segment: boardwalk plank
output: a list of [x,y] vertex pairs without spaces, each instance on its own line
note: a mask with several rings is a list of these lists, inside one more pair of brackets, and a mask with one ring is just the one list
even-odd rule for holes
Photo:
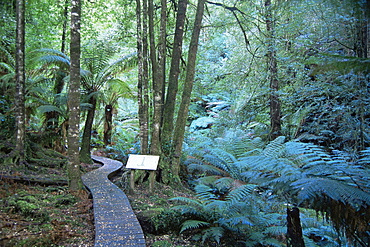
[[109,181],[108,176],[121,168],[123,164],[121,162],[98,156],[92,156],[92,159],[105,165],[98,169],[83,175],[82,180],[86,187],[91,191],[93,198],[95,229],[95,247],[129,246],[145,247],[145,238],[141,227],[134,213],[127,197],[121,189]]

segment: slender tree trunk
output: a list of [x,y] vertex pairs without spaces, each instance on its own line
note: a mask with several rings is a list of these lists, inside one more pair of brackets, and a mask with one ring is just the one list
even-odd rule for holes
[[87,164],[92,164],[93,162],[91,158],[90,147],[91,149],[91,136],[93,123],[95,114],[96,106],[96,98],[95,96],[91,96],[89,100],[89,103],[92,107],[88,110],[85,123],[84,130],[81,143],[80,157],[80,161]]
[[72,7],[71,12],[71,32],[70,55],[71,62],[70,71],[70,82],[68,96],[69,119],[68,138],[68,162],[67,169],[69,180],[69,189],[72,191],[76,191],[82,188],[82,185],[80,175],[79,141],[80,104],[80,36],[81,4],[80,0],[72,0],[71,3]]
[[150,54],[150,59],[152,67],[152,74],[153,102],[153,117],[151,138],[150,153],[158,155],[160,154],[160,132],[162,109],[161,100],[162,102],[162,84],[161,77],[162,71],[160,71],[159,61],[158,61],[155,43],[154,30],[154,11],[153,0],[149,0],[148,9],[149,23],[148,21],[149,26]]
[[274,139],[280,135],[281,135],[281,105],[278,93],[279,87],[277,64],[276,53],[274,42],[274,17],[272,13],[271,6],[271,0],[265,0],[266,17],[267,43],[267,69],[269,74],[270,86],[270,118],[271,130],[270,139]]
[[140,150],[141,154],[148,154],[149,133],[148,126],[148,120],[149,122],[148,113],[148,75],[147,46],[147,5],[146,0],[143,0],[143,5],[141,5],[141,0],[136,0],[137,6],[136,10],[137,22],[137,38],[138,60],[138,103],[139,111],[138,109],[139,118],[140,132],[139,136],[140,140]]
[[69,0],[65,0],[65,4],[63,12],[63,26],[61,44],[61,52],[65,54],[66,39],[67,33],[68,15]]
[[25,0],[17,0],[16,3],[17,27],[16,28],[16,93],[15,97],[16,119],[16,141],[15,154],[18,158],[18,164],[23,165],[25,161],[25,83],[26,79],[25,74]]
[[104,136],[103,134],[104,144],[106,145],[110,145],[112,144],[112,140],[111,136],[112,136],[113,116],[113,106],[111,105],[106,105],[105,108],[105,113],[104,132]]
[[164,93],[163,90],[165,81],[166,41],[166,33],[167,11],[167,7],[166,0],[161,0],[161,9],[160,30],[160,34],[158,42],[158,56],[155,48],[154,33],[154,11],[153,4],[152,0],[151,0],[149,6],[149,24],[150,46],[150,54],[152,66],[153,88],[153,106],[154,106],[151,141],[151,145],[150,150],[151,154],[160,155],[162,150],[161,149],[161,138],[160,138],[162,122],[163,101],[163,97]]
[[[176,20],[176,24],[172,55],[172,57],[169,75],[167,93],[164,108],[163,116],[162,137],[161,137],[163,145],[167,147],[171,147],[171,142],[173,131],[176,100],[178,89],[178,80],[180,72],[180,62],[182,54],[182,49],[184,26],[185,20],[186,18],[187,0],[179,0],[178,6],[178,10]],[[171,151],[167,150],[167,155]]]
[[180,160],[182,149],[186,124],[188,115],[188,108],[189,108],[195,73],[196,59],[198,47],[199,38],[201,27],[202,20],[204,12],[204,7],[206,0],[198,0],[197,8],[193,31],[189,48],[187,61],[186,76],[182,95],[182,99],[179,110],[177,118],[173,141],[174,142],[175,150],[173,158],[172,169],[172,174],[175,180],[172,182],[179,182]]
[[300,215],[299,210],[296,206],[291,209],[287,208],[287,247],[303,247],[305,246],[303,238],[302,230],[300,220]]

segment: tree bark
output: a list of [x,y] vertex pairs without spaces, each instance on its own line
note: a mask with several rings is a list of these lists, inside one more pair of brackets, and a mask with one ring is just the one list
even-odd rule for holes
[[201,27],[202,20],[204,12],[204,7],[206,0],[198,0],[197,8],[193,31],[189,48],[187,62],[186,74],[183,92],[182,95],[182,99],[179,110],[175,127],[173,140],[175,149],[173,158],[172,167],[172,175],[174,178],[175,182],[179,182],[180,160],[182,149],[186,124],[188,115],[188,110],[190,103],[190,101],[195,73],[196,58],[197,54],[199,38]]
[[[175,110],[177,91],[178,93],[178,80],[180,72],[180,62],[182,54],[182,45],[183,41],[184,25],[186,17],[187,4],[187,0],[179,0],[178,6],[178,10],[176,20],[176,24],[172,55],[170,70],[168,80],[169,80],[168,85],[166,98],[164,106],[163,119],[162,134],[161,138],[163,145],[167,147],[167,149],[171,148],[171,142],[173,131]],[[169,152],[170,154],[170,150],[166,150],[168,155]]]
[[105,114],[104,131],[103,138],[105,146],[106,145],[110,145],[112,144],[112,140],[111,138],[112,134],[113,118],[113,106],[111,105],[106,105],[105,108]]
[[79,133],[80,111],[80,36],[81,4],[80,0],[72,0],[71,3],[72,7],[71,12],[71,31],[70,54],[71,63],[70,70],[70,82],[68,96],[69,119],[68,138],[67,137],[68,145],[68,164],[67,169],[69,181],[69,189],[72,191],[76,191],[82,189],[82,184],[80,176],[80,168],[79,145]]
[[81,144],[80,157],[80,161],[87,164],[92,164],[93,162],[91,158],[90,147],[91,149],[91,137],[92,129],[95,113],[96,107],[96,103],[97,103],[95,95],[91,95],[89,99],[89,104],[92,106],[88,110],[85,123],[82,139]]
[[152,66],[153,90],[153,116],[152,129],[151,140],[150,153],[156,155],[160,155],[162,150],[161,149],[161,138],[160,138],[162,122],[163,98],[164,93],[163,91],[165,80],[166,43],[166,33],[167,11],[167,5],[165,0],[161,0],[161,10],[160,29],[160,33],[158,41],[158,55],[155,48],[154,31],[154,11],[153,4],[152,0],[151,0],[149,6],[149,24],[150,46],[150,55]]
[[279,87],[278,75],[278,71],[274,38],[274,17],[271,8],[271,0],[265,0],[266,18],[267,42],[267,70],[269,74],[270,88],[270,129],[271,127],[270,139],[272,140],[281,135],[281,105],[278,93]]
[[67,33],[68,15],[68,11],[69,3],[68,5],[69,0],[65,0],[65,4],[63,12],[63,25],[61,45],[61,52],[65,54],[66,39]]
[[16,0],[16,13],[17,17],[16,36],[16,90],[15,97],[16,119],[16,141],[15,154],[18,158],[18,164],[23,165],[25,161],[25,121],[25,83],[26,79],[25,74],[25,0]]
[[137,26],[137,39],[138,61],[138,110],[140,130],[139,139],[140,137],[140,154],[148,154],[149,140],[148,119],[148,61],[147,52],[148,48],[147,41],[147,5],[146,0],[143,0],[143,5],[141,5],[141,0],[136,0],[137,8],[136,6]]
[[287,247],[303,247],[305,246],[303,238],[302,230],[300,220],[300,215],[299,210],[296,206],[291,209],[287,208]]

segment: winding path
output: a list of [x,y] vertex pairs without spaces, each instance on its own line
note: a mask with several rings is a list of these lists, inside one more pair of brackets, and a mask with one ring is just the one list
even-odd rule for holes
[[128,199],[124,192],[115,185],[109,181],[108,176],[119,169],[124,165],[121,162],[98,156],[92,155],[92,159],[104,165],[100,168],[83,175],[82,180],[86,187],[91,191],[93,198],[94,215],[95,225],[95,247],[130,246],[145,247],[145,238],[141,227],[132,209]]

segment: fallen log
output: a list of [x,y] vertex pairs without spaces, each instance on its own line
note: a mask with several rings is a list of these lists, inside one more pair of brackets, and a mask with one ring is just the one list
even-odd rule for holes
[[38,177],[18,176],[13,176],[4,174],[0,174],[0,181],[2,180],[6,181],[7,180],[13,181],[18,183],[31,184],[35,184],[51,186],[55,185],[57,186],[68,185],[68,181],[63,179],[59,179],[43,178]]

